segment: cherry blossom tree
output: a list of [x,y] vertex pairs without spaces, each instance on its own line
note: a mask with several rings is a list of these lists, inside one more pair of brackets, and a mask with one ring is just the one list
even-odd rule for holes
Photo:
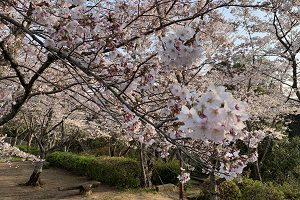
[[63,130],[63,125],[67,125],[66,121],[68,118],[73,119],[75,115],[79,121],[79,114],[75,112],[80,108],[71,101],[61,97],[60,95],[54,95],[48,96],[44,95],[42,96],[30,98],[32,99],[24,105],[19,113],[16,117],[21,120],[25,122],[24,124],[31,133],[33,137],[33,142],[38,146],[40,154],[39,155],[39,159],[29,180],[25,185],[31,185],[35,186],[40,184],[40,176],[42,172],[43,164],[48,153],[57,149],[61,149],[66,141],[70,138],[68,134]]
[[[1,66],[4,65],[1,75],[1,115],[0,124],[4,124],[16,115],[22,105],[30,98],[37,95],[68,91],[68,95],[92,112],[105,119],[107,117],[117,123],[127,122],[123,126],[130,136],[143,144],[156,143],[160,145],[159,149],[162,156],[166,156],[170,147],[177,148],[183,154],[192,158],[198,158],[198,162],[210,176],[212,184],[211,193],[212,199],[217,199],[215,180],[216,176],[231,178],[241,173],[247,164],[257,159],[256,148],[258,143],[264,136],[264,132],[256,130],[247,130],[245,123],[250,119],[244,101],[248,102],[252,114],[260,102],[264,102],[260,107],[260,114],[265,114],[264,110],[270,104],[265,99],[272,99],[272,95],[255,95],[260,82],[271,80],[264,77],[276,76],[283,69],[271,68],[270,73],[265,73],[263,68],[271,63],[270,59],[263,65],[257,65],[256,61],[249,64],[243,70],[243,63],[234,61],[240,50],[246,50],[247,46],[234,44],[234,40],[241,40],[245,35],[235,35],[239,24],[233,23],[223,14],[224,8],[228,8],[238,15],[243,17],[245,23],[256,24],[260,21],[249,14],[249,10],[254,9],[274,14],[273,24],[277,40],[285,47],[289,37],[280,26],[283,22],[279,19],[280,5],[289,5],[273,2],[237,1],[233,0],[205,1],[150,0],[140,1],[95,1],[77,0],[55,1],[36,0],[31,2],[20,0],[0,1],[0,29],[3,34],[0,38],[1,56]],[[235,142],[241,140],[248,144],[250,150],[248,155],[241,153]],[[297,96],[297,67],[293,64],[292,87]],[[286,84],[285,79],[274,87],[268,84],[268,92],[275,91],[283,98],[279,85]],[[189,179],[188,173],[181,173],[180,179],[183,184]],[[208,71],[218,67],[219,71],[213,74],[209,78],[205,77]],[[290,46],[282,51],[292,57]],[[270,102],[276,107],[278,102]],[[235,91],[229,86],[236,86]]]

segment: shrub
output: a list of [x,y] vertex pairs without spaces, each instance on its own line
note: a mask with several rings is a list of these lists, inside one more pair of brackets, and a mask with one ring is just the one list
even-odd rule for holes
[[284,194],[278,187],[276,187],[271,183],[263,183],[259,181],[255,181],[250,179],[246,179],[240,184],[240,188],[242,193],[242,200],[281,200],[285,199]]
[[191,195],[189,195],[187,199],[190,200],[209,200],[211,199],[210,194],[208,190],[204,189],[205,190],[201,190],[196,193],[195,193]]
[[140,175],[141,173],[139,165],[137,161],[128,158],[118,157],[103,157],[85,156],[81,156],[76,154],[65,152],[54,152],[47,157],[48,162],[53,166],[54,166],[76,172],[82,175],[88,176],[90,178],[101,182],[109,185],[116,186],[122,188],[134,188],[140,186]]
[[93,178],[109,185],[113,185],[117,186],[121,188],[134,188],[140,186],[140,179],[141,171],[138,162],[129,158],[119,157],[100,157],[100,158],[91,162],[87,170],[87,173],[89,177]]
[[180,174],[180,170],[179,161],[177,160],[173,160],[166,162],[164,162],[160,160],[157,160],[154,165],[154,169],[153,173],[152,182],[154,185],[167,184],[167,183],[178,184],[178,180],[177,176]]
[[67,152],[55,152],[47,156],[47,161],[53,166],[66,169],[72,171],[79,173],[81,175],[87,175],[86,171],[88,166],[92,161],[96,160],[96,157],[90,156],[82,156]]
[[241,196],[241,192],[237,184],[233,181],[223,181],[218,187],[218,191],[220,199],[225,200],[236,200],[240,199]]
[[289,182],[284,182],[283,185],[279,186],[280,190],[284,193],[286,199],[292,200],[296,200],[300,199],[300,192],[299,190],[300,184],[293,180]]
[[34,155],[39,155],[40,152],[38,148],[36,147],[29,146],[25,145],[17,145],[17,149],[18,147],[21,151]]
[[264,161],[262,163],[261,169],[260,169],[263,180],[271,181],[276,183],[283,184],[286,180],[292,178],[296,179],[300,184],[300,167],[299,169],[300,163],[300,136],[291,138],[285,138],[279,141],[273,142],[274,144],[270,146],[272,147],[267,154]]

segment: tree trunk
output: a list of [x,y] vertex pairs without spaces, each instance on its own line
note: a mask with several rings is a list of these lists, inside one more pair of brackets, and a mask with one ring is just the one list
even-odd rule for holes
[[210,190],[211,200],[218,200],[217,185],[215,174],[217,162],[218,161],[214,158],[216,158],[218,154],[216,148],[214,148],[214,149],[211,160],[212,166],[212,170],[209,175],[210,175]]
[[147,168],[146,172],[147,180],[147,187],[151,188],[153,186],[152,184],[152,180],[151,180],[152,178],[154,166],[154,161],[152,157],[150,155],[147,160]]
[[109,142],[109,156],[112,157],[113,157],[112,144],[112,140],[110,137]]
[[[183,174],[183,169],[182,171],[183,167],[182,153],[180,148],[178,151],[179,156],[178,154],[180,165],[180,176],[184,175]],[[184,186],[182,182],[180,180],[179,185],[179,200],[183,200],[184,198],[184,193],[183,195],[184,187]]]
[[218,200],[217,191],[217,187],[216,180],[214,172],[214,169],[210,174],[210,188],[211,200]]
[[143,150],[143,145],[144,144],[140,143],[140,165],[142,173],[142,185],[140,186],[145,187],[147,186],[147,177],[145,169],[144,159]]
[[24,184],[27,186],[40,186],[41,184],[40,177],[42,172],[44,160],[45,158],[45,152],[41,152],[41,155],[40,153],[41,160],[38,162],[36,164],[34,168],[33,172],[30,177],[28,181]]
[[26,183],[25,185],[28,186],[40,186],[41,184],[40,180],[40,176],[42,171],[43,163],[42,161],[41,161],[37,163],[32,174],[31,174],[30,178]]
[[254,165],[255,169],[256,177],[257,180],[262,181],[261,172],[260,174],[260,169],[258,161],[256,161]]
[[17,127],[16,133],[12,146],[16,146],[17,145],[17,141],[19,136],[19,131]]
[[17,145],[18,135],[19,134],[17,134],[14,139],[14,141],[12,145],[12,146],[16,146]]
[[132,148],[132,147],[135,143],[135,142],[133,139],[129,144],[129,145],[126,149],[126,150],[122,152],[123,151],[120,151],[119,156],[119,157],[126,156]]
[[32,146],[31,145],[33,138],[33,134],[31,132],[28,136],[28,146]]

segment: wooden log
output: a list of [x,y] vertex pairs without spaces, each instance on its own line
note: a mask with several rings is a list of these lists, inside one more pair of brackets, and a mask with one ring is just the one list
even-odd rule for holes
[[80,195],[81,194],[88,195],[92,194],[92,189],[98,187],[100,184],[101,183],[96,181],[92,181],[90,182],[86,182],[78,185],[67,187],[59,187],[58,190],[61,191],[75,190],[79,190]]

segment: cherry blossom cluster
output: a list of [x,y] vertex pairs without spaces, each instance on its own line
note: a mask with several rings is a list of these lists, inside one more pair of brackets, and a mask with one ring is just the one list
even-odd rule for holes
[[[210,86],[205,93],[199,94],[196,90],[174,85],[171,89],[172,94],[177,97],[177,101],[181,108],[176,115],[180,125],[173,135],[173,138],[189,138],[193,140],[203,141],[197,149],[202,148],[206,154],[201,156],[206,163],[211,163],[211,165],[205,172],[209,173],[213,168],[213,163],[217,160],[217,165],[214,173],[219,176],[227,179],[231,179],[241,173],[248,163],[257,161],[257,152],[256,150],[258,143],[262,141],[265,136],[265,132],[259,131],[247,132],[245,129],[245,121],[249,118],[246,109],[246,104],[234,98],[232,94],[226,91],[224,86]],[[246,155],[242,155],[239,150],[235,147],[235,142],[238,140],[244,141],[248,146],[251,151]]]
[[169,155],[169,149],[175,146],[165,139],[167,138],[162,138],[157,132],[154,126],[149,124],[143,124],[135,114],[128,109],[124,107],[123,122],[124,120],[123,127],[121,128],[125,129],[126,134],[130,136],[132,139],[137,141],[147,146],[151,146],[151,144],[160,155],[161,158],[167,158]]
[[177,176],[177,177],[182,184],[183,184],[187,183],[190,179],[190,172],[194,171],[195,169],[196,168],[191,165],[187,163],[183,163],[183,167],[180,168],[181,174],[182,175]]
[[156,148],[156,152],[157,150],[160,154],[161,159],[162,158],[166,158],[170,155],[169,152],[170,148],[174,147],[174,145],[173,145],[169,142],[164,139],[164,140],[159,141],[158,145],[157,143],[158,147]]
[[154,142],[155,144],[155,139],[157,136],[156,128],[149,124],[142,125],[142,124],[138,117],[132,112],[126,108],[124,110],[123,118],[124,122],[123,127],[125,129],[126,133],[130,135],[133,139],[139,141],[139,142],[148,145],[152,145]]
[[[117,17],[113,10],[116,9],[117,4],[114,4],[109,1],[103,1],[97,3],[92,1],[80,0],[73,1],[35,1],[33,4],[33,9],[32,18],[35,20],[36,24],[42,26],[47,36],[45,39],[45,46],[61,48],[71,48],[79,52],[90,50],[96,48],[101,48],[105,46],[109,48],[114,48],[116,38],[117,39],[121,39],[123,34],[123,29],[122,25],[118,23]],[[107,40],[103,40],[104,36],[108,38]],[[106,5],[104,9],[102,5]]]
[[257,161],[258,156],[256,150],[253,154],[249,155],[240,155],[240,154],[239,150],[238,150],[231,153],[227,152],[223,158],[225,160],[222,162],[220,162],[220,165],[218,169],[217,174],[219,177],[224,178],[228,180],[230,180],[242,173],[244,168],[246,167],[248,163],[252,163]]
[[177,177],[182,184],[183,184],[187,183],[190,179],[190,173],[186,172],[182,173],[181,175],[177,176]]
[[146,124],[143,129],[141,129],[139,133],[137,133],[134,135],[133,136],[134,139],[138,140],[138,141],[147,145],[153,145],[151,144],[155,143],[155,139],[157,135],[157,133],[155,129],[152,125]]
[[201,54],[202,50],[199,44],[199,37],[192,28],[186,27],[177,27],[177,28],[169,32],[166,36],[162,38],[163,48],[159,53],[160,60],[163,64],[168,66],[172,68],[173,67],[188,67],[197,62],[201,58]]
[[126,107],[124,109],[123,119],[124,121],[123,128],[127,131],[128,131],[132,133],[136,133],[139,132],[139,131],[141,127],[141,122],[137,116]]
[[[256,148],[252,148],[248,146],[248,150],[246,154],[241,152],[237,145],[233,143],[230,144],[226,143],[220,144],[216,144],[212,142],[205,142],[198,140],[194,140],[192,147],[197,148],[197,152],[190,152],[196,155],[201,159],[203,163],[206,163],[205,167],[202,169],[203,173],[209,174],[213,172],[216,175],[220,177],[225,179],[230,180],[234,178],[242,173],[244,168],[250,163],[256,162],[258,157],[257,150]],[[246,140],[245,143],[247,145]]]
[[183,88],[183,91],[173,92],[174,95],[183,94],[185,95],[180,97],[185,97],[187,104],[182,106],[180,112],[177,116],[178,120],[183,123],[178,130],[185,132],[186,136],[194,139],[198,139],[206,141],[211,141],[215,143],[231,142],[244,137],[244,133],[242,131],[245,127],[244,123],[248,118],[246,111],[246,104],[233,98],[232,94],[225,91],[225,87],[219,86],[220,87],[210,86],[205,94],[199,95],[194,91],[186,93]]

